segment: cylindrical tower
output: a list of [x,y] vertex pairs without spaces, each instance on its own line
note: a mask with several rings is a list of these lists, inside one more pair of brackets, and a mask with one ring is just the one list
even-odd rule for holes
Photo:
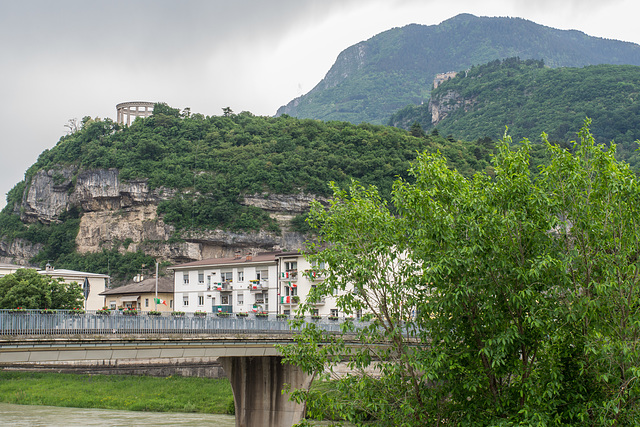
[[154,102],[134,101],[132,102],[124,102],[116,105],[117,115],[117,123],[121,124],[125,124],[125,116],[126,118],[126,124],[130,126],[133,117],[134,120],[137,117],[148,117],[152,115],[153,112]]

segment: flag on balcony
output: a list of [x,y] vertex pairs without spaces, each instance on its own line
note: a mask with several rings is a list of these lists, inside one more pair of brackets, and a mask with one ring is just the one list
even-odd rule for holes
[[289,278],[289,272],[282,272],[282,278]]
[[163,300],[159,298],[154,298],[154,302],[158,304],[164,304],[165,306],[167,305],[166,300]]

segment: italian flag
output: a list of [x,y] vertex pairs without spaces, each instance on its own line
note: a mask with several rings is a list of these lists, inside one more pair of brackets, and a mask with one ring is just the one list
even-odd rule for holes
[[160,304],[164,304],[165,306],[167,305],[166,300],[163,300],[159,298],[154,298],[155,303]]

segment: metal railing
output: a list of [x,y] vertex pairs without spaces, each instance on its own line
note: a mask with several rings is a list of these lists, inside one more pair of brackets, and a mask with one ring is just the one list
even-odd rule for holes
[[[287,318],[273,314],[262,316],[250,315],[246,317],[220,317],[210,312],[205,316],[188,313],[177,317],[168,312],[161,315],[150,315],[144,312],[133,315],[126,315],[116,311],[104,315],[94,310],[83,313],[75,313],[71,311],[59,310],[49,313],[43,313],[39,310],[0,310],[0,335],[9,336],[14,335],[54,335],[143,334],[288,334],[295,332],[291,327]],[[322,318],[308,317],[306,321],[315,323],[322,329],[329,332],[339,332],[341,328],[340,323],[346,319],[337,320],[327,317]]]

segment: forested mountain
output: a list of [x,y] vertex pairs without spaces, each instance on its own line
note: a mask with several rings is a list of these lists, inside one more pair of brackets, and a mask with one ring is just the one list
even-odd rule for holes
[[396,113],[389,122],[393,125],[408,128],[416,121],[427,131],[435,127],[442,134],[465,140],[487,137],[496,140],[503,136],[506,125],[510,134],[516,141],[524,137],[537,141],[543,132],[547,133],[550,140],[563,143],[573,140],[586,116],[592,119],[591,131],[599,144],[614,141],[617,145],[618,156],[635,167],[640,166],[640,157],[636,151],[640,137],[640,67],[625,65],[600,65],[581,68],[546,68],[541,61],[521,61],[514,57],[503,61],[498,60],[460,72],[455,78],[444,83],[432,92],[432,99],[428,105],[410,106]]
[[420,104],[428,101],[434,77],[437,73],[462,70],[497,59],[514,58],[543,60],[548,67],[579,67],[598,64],[623,64],[640,65],[640,46],[636,44],[593,37],[578,31],[557,30],[519,18],[491,18],[462,14],[436,25],[428,26],[415,24],[389,30],[344,50],[324,78],[314,89],[279,109],[277,114],[287,114],[295,117],[328,120],[344,120],[352,122],[386,123],[393,113],[409,104]]
[[441,151],[450,157],[452,166],[468,176],[488,166],[492,145],[484,143],[479,145],[451,140],[386,126],[343,122],[323,122],[286,116],[275,118],[257,117],[248,112],[209,117],[156,104],[153,115],[124,127],[109,120],[84,118],[82,129],[60,139],[56,146],[42,153],[20,182],[8,194],[7,205],[0,215],[0,261],[9,262],[52,263],[56,266],[116,274],[123,278],[154,258],[177,262],[216,256],[231,256],[238,250],[299,249],[304,241],[304,216],[311,200],[329,196],[329,180],[345,186],[353,178],[378,186],[383,194],[389,195],[393,180],[398,176],[408,177],[407,170],[419,151]]

